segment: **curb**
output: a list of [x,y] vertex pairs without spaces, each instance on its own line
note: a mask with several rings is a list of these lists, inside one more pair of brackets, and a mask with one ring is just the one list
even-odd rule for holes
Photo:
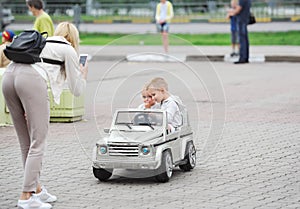
[[277,55],[279,56],[271,55],[267,55],[269,56],[265,56],[265,62],[300,62],[300,56],[291,56]]
[[[264,61],[250,61],[253,63],[277,62],[289,62],[296,63],[300,62],[300,56],[295,56],[275,55],[265,55],[264,57]],[[202,55],[186,55],[185,57],[185,61],[194,61],[203,62],[207,61],[218,62],[229,62],[231,61],[225,60],[225,55],[206,55],[208,56]],[[128,60],[128,55],[113,55],[111,56],[93,56],[91,60],[94,61],[115,61],[130,62],[132,61]],[[157,62],[154,60],[149,60],[149,62]],[[148,62],[144,60],[140,60],[142,61],[137,61],[140,62]],[[158,60],[158,62],[162,62],[160,61]]]
[[186,57],[186,61],[208,61],[219,62],[224,61],[224,55],[206,55],[208,56],[202,55],[187,55]]

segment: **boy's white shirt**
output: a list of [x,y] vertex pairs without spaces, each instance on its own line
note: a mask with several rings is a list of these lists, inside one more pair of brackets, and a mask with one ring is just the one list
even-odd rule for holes
[[167,116],[168,124],[169,124],[174,128],[178,127],[182,125],[182,115],[180,110],[177,104],[178,101],[179,101],[182,103],[178,96],[178,100],[179,99],[177,102],[177,96],[172,95],[170,96],[160,104],[160,107],[161,109],[166,111],[167,112]]

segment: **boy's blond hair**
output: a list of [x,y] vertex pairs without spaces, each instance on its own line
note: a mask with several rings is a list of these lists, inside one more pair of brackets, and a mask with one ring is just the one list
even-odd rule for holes
[[67,41],[71,43],[72,47],[73,46],[77,53],[79,53],[79,33],[77,29],[74,24],[67,22],[61,22],[61,23],[57,25],[56,30],[55,28],[54,36],[63,36]]
[[164,78],[158,77],[154,78],[149,82],[149,84],[147,86],[147,90],[152,88],[159,89],[166,89],[164,90],[168,91],[168,85]]

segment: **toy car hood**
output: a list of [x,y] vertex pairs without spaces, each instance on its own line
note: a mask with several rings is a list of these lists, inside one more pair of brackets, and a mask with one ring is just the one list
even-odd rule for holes
[[108,143],[111,142],[136,142],[134,143],[140,142],[144,142],[151,141],[157,139],[157,140],[161,138],[163,136],[163,132],[162,129],[156,129],[156,130],[145,132],[125,132],[116,130],[112,130],[110,136],[107,138],[106,139]]

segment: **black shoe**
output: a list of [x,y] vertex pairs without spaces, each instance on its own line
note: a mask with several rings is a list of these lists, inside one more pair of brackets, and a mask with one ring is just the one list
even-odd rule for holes
[[249,61],[245,60],[246,61],[240,60],[233,63],[236,64],[242,64],[249,63]]

